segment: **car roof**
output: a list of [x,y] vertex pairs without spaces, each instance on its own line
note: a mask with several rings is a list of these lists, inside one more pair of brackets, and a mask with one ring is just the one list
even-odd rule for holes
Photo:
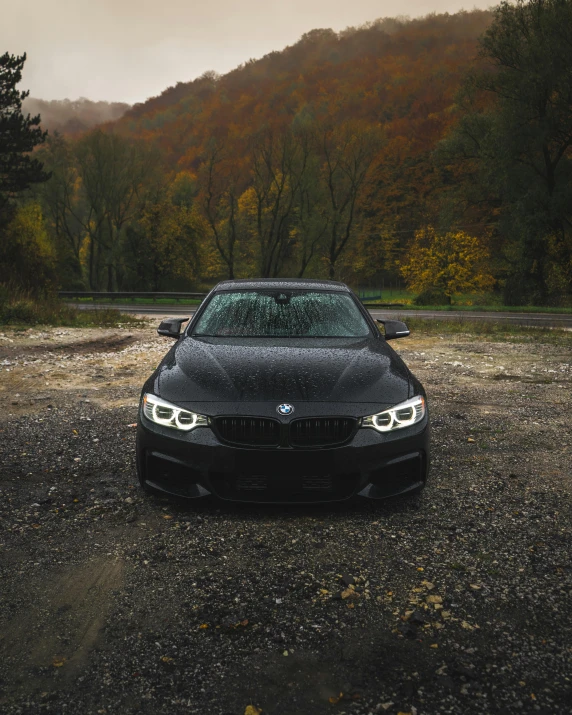
[[214,291],[243,290],[270,289],[286,290],[291,289],[309,289],[348,292],[351,290],[344,283],[330,280],[286,278],[275,279],[267,278],[261,278],[259,279],[239,279],[222,281],[215,286]]

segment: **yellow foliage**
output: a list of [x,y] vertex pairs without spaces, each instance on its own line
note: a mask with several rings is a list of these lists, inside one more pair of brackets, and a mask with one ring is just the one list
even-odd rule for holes
[[6,228],[0,248],[0,282],[14,281],[24,287],[35,292],[45,287],[50,287],[55,279],[55,263],[56,257],[54,248],[49,238],[40,206],[35,203],[29,203],[18,208],[11,222]]
[[188,171],[180,171],[175,177],[169,187],[168,195],[170,200],[174,205],[179,207],[183,206],[189,208],[192,204],[197,191],[197,179],[196,175]]
[[156,268],[162,274],[192,279],[198,275],[201,269],[202,252],[200,248],[205,230],[203,221],[194,210],[183,205],[177,206],[166,200],[154,204],[147,208],[141,219],[141,224],[148,238],[150,248]]
[[409,290],[418,293],[430,290],[441,293],[449,298],[460,293],[485,291],[493,287],[495,281],[488,268],[489,251],[479,239],[461,231],[442,233],[436,232],[434,228],[430,227],[425,230],[417,231],[408,251],[407,261],[401,263],[401,272],[406,280]]
[[56,256],[52,245],[48,237],[41,208],[37,203],[31,203],[19,208],[9,227],[9,233],[15,242],[17,242],[27,250],[32,251],[36,254],[37,258],[44,261],[50,261]]

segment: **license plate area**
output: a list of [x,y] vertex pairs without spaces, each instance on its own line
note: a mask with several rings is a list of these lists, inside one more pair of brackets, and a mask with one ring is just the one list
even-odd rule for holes
[[286,450],[240,450],[240,453],[235,455],[234,462],[234,473],[241,476],[261,476],[273,481],[280,480],[294,481],[300,477],[309,478],[317,478],[330,476],[335,471],[332,456],[328,454],[313,451],[304,453]]
[[303,476],[289,480],[282,478],[275,479],[264,475],[237,475],[235,483],[235,488],[240,491],[246,491],[259,492],[271,489],[278,491],[294,492],[299,491],[330,491],[333,487],[333,481],[330,475],[322,476]]

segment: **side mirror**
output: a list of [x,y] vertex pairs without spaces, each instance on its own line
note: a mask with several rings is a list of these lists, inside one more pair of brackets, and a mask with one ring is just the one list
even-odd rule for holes
[[385,331],[385,339],[388,340],[410,336],[410,332],[407,326],[404,322],[395,320],[383,320],[377,319],[377,322],[384,325]]
[[180,337],[181,327],[183,323],[189,320],[188,316],[183,318],[170,318],[166,320],[162,321],[157,331],[159,335],[178,339]]

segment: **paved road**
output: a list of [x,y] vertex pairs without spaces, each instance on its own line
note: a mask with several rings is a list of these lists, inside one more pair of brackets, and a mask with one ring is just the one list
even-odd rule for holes
[[[460,320],[464,321],[477,320],[510,324],[544,327],[555,327],[572,329],[572,314],[540,313],[481,312],[454,311],[396,310],[370,308],[370,312],[374,318],[393,318],[405,320],[412,317],[425,319]],[[192,315],[197,306],[186,307],[179,304],[167,305],[147,305],[121,304],[79,304],[80,308],[88,309],[113,307],[126,313],[134,313],[147,316],[160,315]]]

